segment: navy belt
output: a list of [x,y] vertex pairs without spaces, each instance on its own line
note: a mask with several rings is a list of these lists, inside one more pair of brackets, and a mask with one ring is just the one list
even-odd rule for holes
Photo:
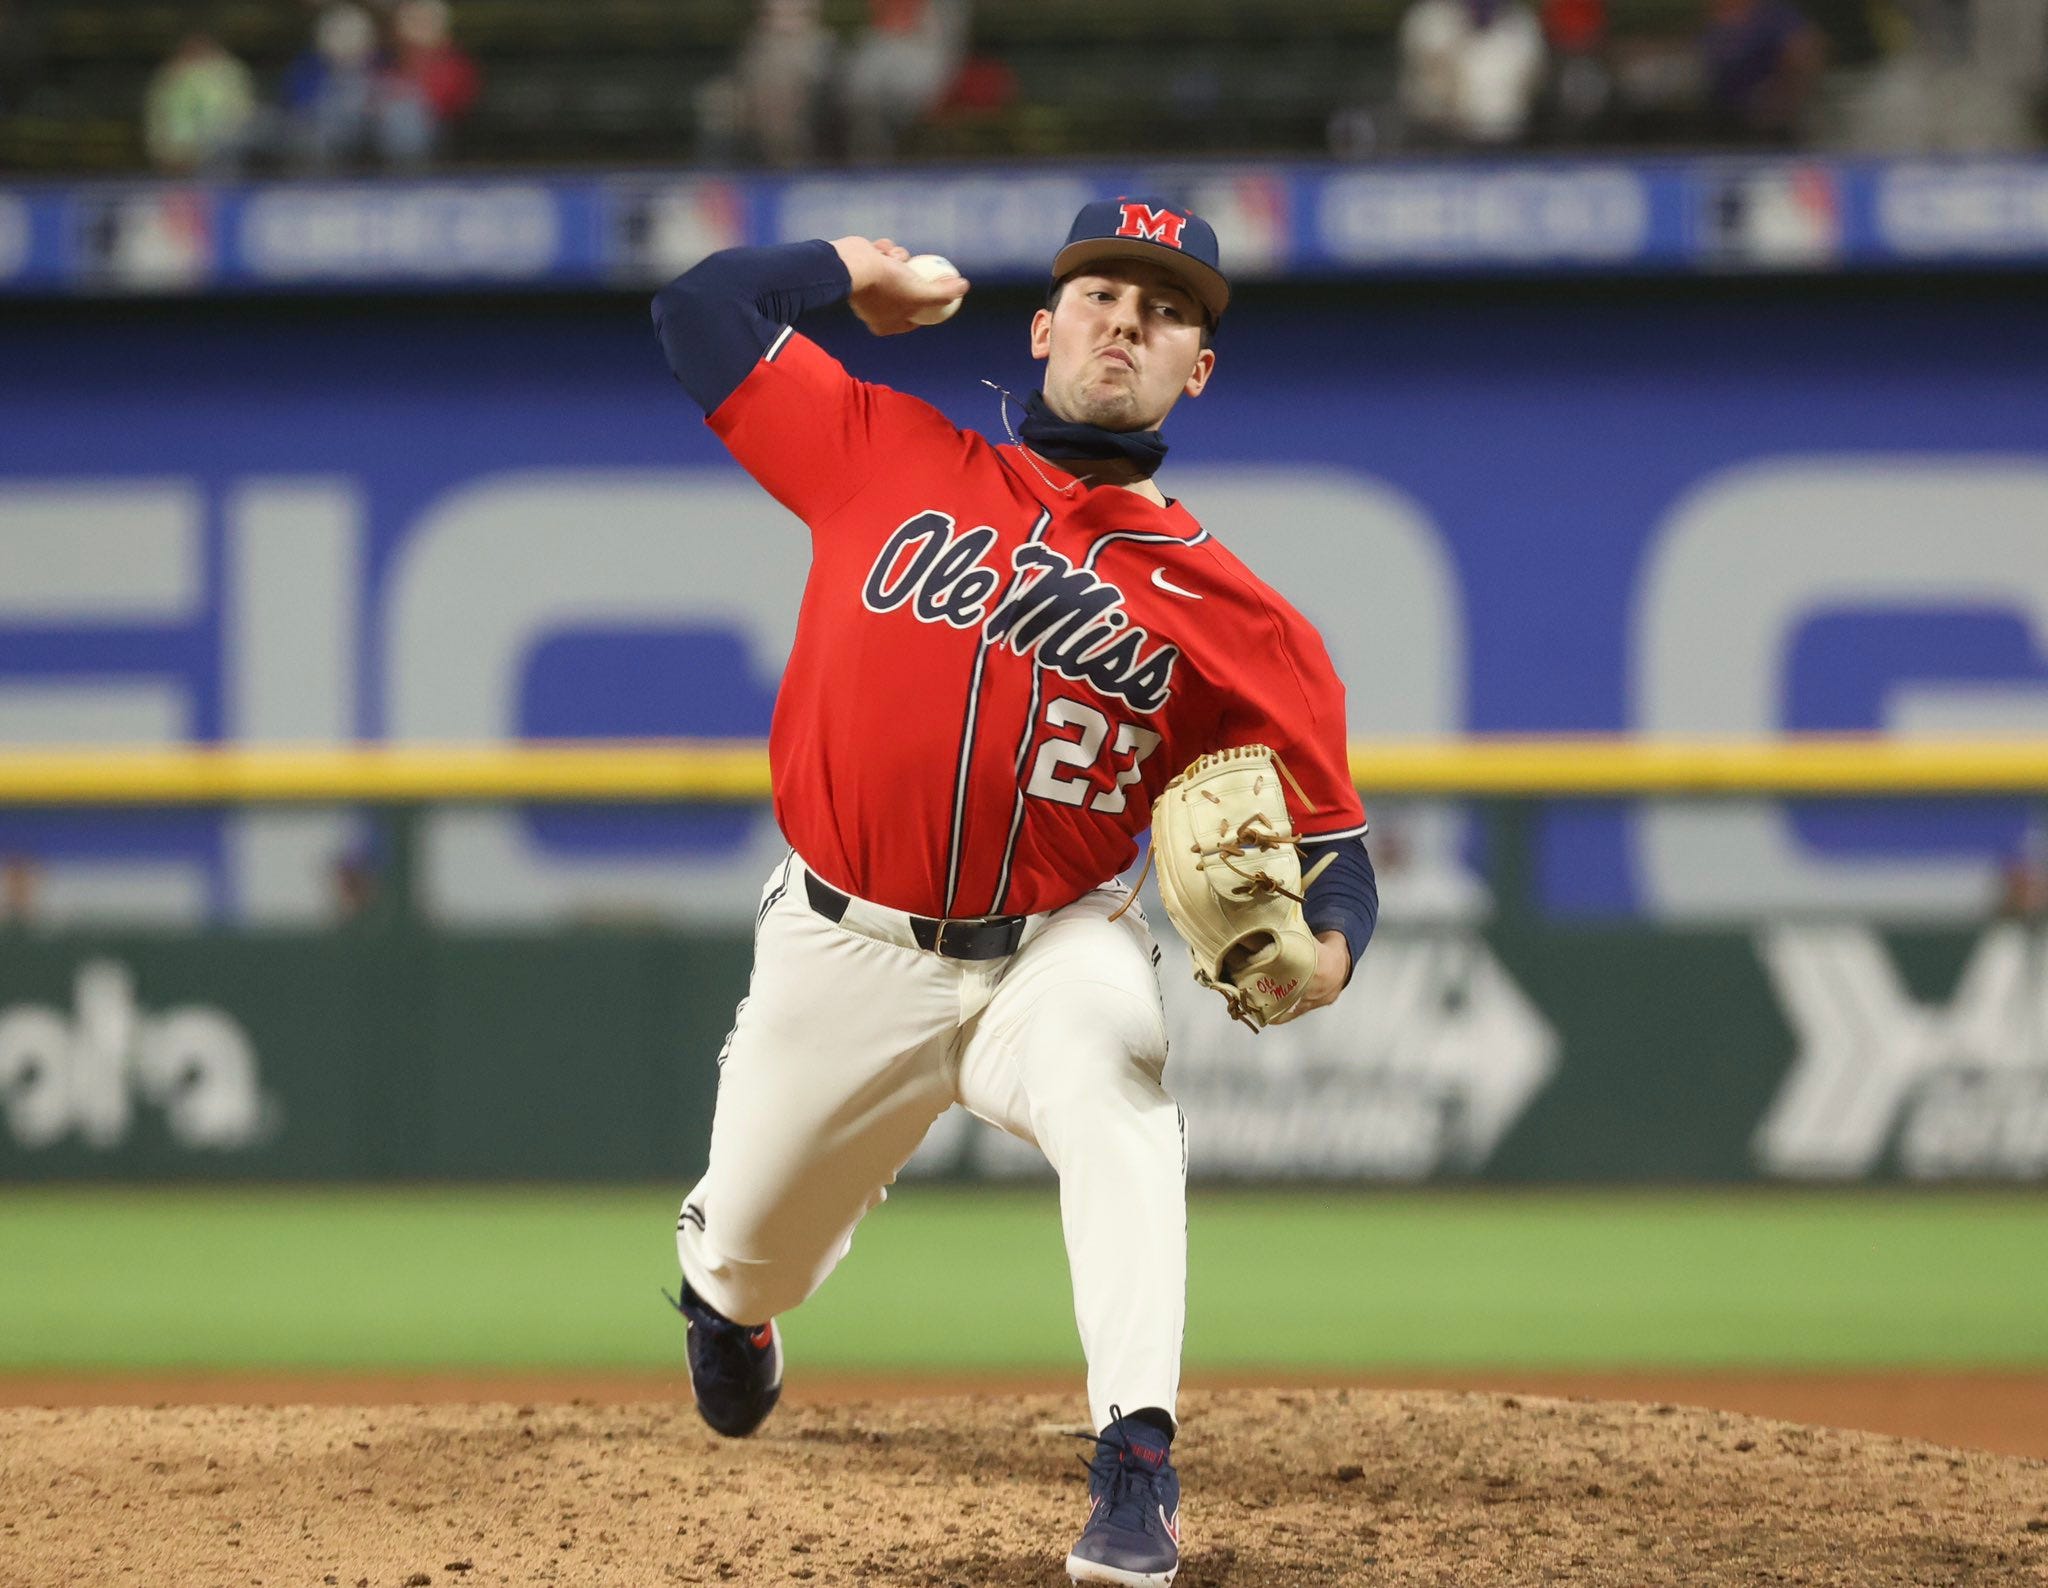
[[[1017,915],[961,919],[939,919],[905,914],[917,947],[953,959],[975,961],[1006,957],[1017,951],[1028,917]],[[836,924],[844,919],[851,897],[827,884],[806,868],[805,887],[812,910]]]

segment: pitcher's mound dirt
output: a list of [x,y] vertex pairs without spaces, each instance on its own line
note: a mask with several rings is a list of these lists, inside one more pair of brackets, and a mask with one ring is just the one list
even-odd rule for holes
[[[584,1585],[743,1584],[750,1588],[1040,1588],[1065,1582],[1059,1566],[1086,1510],[1075,1400],[1051,1396],[954,1398],[786,1408],[753,1441],[718,1441],[685,1404],[0,1410],[0,1584],[13,1588],[71,1585]],[[2048,1585],[2048,1463],[1682,1408],[1495,1396],[1336,1391],[1220,1392],[1188,1396],[1177,1457],[1186,1489],[1184,1588],[1316,1588],[1320,1585],[1855,1585]]]

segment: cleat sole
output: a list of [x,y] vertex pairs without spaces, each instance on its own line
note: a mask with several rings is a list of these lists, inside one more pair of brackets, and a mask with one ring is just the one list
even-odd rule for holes
[[1071,1582],[1078,1585],[1115,1585],[1119,1588],[1169,1588],[1178,1569],[1177,1565],[1160,1572],[1147,1573],[1120,1569],[1069,1554],[1064,1567]]

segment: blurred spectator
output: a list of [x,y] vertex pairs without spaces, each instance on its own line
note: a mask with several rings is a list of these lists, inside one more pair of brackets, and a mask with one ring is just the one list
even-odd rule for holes
[[1613,80],[1608,62],[1609,18],[1607,0],[1543,0],[1541,22],[1551,61],[1549,95],[1551,113],[1560,136],[1575,140],[1588,134],[1605,116],[1613,95]]
[[2020,151],[2036,144],[2035,112],[2048,62],[2048,17],[2040,0],[1899,0],[1884,13],[1889,57],[1849,94],[1834,140],[1851,150],[1868,153],[1984,153]]
[[973,127],[1000,127],[1003,117],[1019,103],[1022,87],[1015,69],[999,56],[978,54],[969,56],[960,67],[943,99],[932,114],[933,123],[959,133]]
[[34,861],[23,855],[10,855],[0,859],[0,923],[27,924],[36,916],[39,887],[39,871]]
[[1378,148],[1381,138],[1381,115],[1374,105],[1352,102],[1339,105],[1326,123],[1326,143],[1330,153],[1344,159],[1362,159],[1371,156]]
[[740,131],[750,154],[773,165],[792,166],[811,162],[818,153],[818,122],[823,94],[830,78],[836,40],[822,21],[820,0],[757,0],[755,23],[742,49],[737,68]]
[[2007,81],[2029,95],[2037,95],[2048,82],[2048,5],[2039,0],[1973,0],[1971,52],[1977,69],[1991,77]]
[[312,47],[292,63],[285,82],[285,107],[295,127],[295,139],[302,162],[316,169],[328,169],[362,156],[373,145],[378,93],[376,24],[368,12],[354,4],[333,4],[322,9],[315,18]]
[[443,0],[403,0],[390,15],[391,50],[381,49],[378,18],[363,6],[345,2],[322,6],[315,17],[312,47],[292,64],[285,81],[285,108],[295,130],[294,142],[300,163],[319,171],[372,161],[401,169],[423,166],[437,152],[446,127],[468,112],[478,97],[481,77],[474,62],[451,39],[450,9]]
[[43,15],[20,0],[0,0],[0,115],[18,113],[23,109],[41,71],[45,32]]
[[395,58],[380,86],[385,158],[404,164],[418,164],[439,149],[445,129],[472,109],[480,93],[480,74],[473,60],[452,41],[449,6],[442,0],[403,0],[394,15]]
[[145,97],[144,136],[150,160],[159,170],[179,174],[233,175],[239,171],[251,151],[259,111],[254,78],[246,66],[208,33],[196,32],[187,36],[150,81]]
[[332,873],[336,906],[340,918],[346,921],[358,920],[371,915],[383,896],[383,868],[378,844],[372,839],[367,838],[348,847],[334,857]]
[[1966,57],[1969,48],[1971,0],[1894,0],[1893,8],[1911,38],[1910,48],[1941,59],[1954,61]]
[[2029,823],[2021,845],[2001,868],[1996,911],[2003,918],[2033,921],[2048,921],[2048,825],[2037,815]]
[[1399,97],[1411,141],[1479,145],[1506,145],[1524,138],[1542,83],[1546,54],[1542,30],[1530,9],[1519,0],[1418,0],[1403,17],[1400,33]]
[[1827,41],[1817,28],[1788,0],[1707,0],[1707,18],[1700,45],[1709,127],[1717,135],[1772,142],[1791,142],[1801,129],[1825,62]]
[[904,135],[942,102],[965,56],[969,23],[968,0],[870,0],[870,24],[852,48],[842,83],[850,157],[861,164],[883,162],[895,157]]

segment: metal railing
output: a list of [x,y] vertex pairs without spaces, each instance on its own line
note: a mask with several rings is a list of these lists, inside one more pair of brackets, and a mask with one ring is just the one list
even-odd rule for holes
[[[751,801],[769,795],[767,751],[759,741],[531,741],[492,745],[212,746],[86,750],[54,746],[0,749],[0,806],[103,806],[310,803]],[[2048,740],[1903,741],[1875,736],[1802,736],[1768,740],[1663,739],[1620,736],[1521,736],[1354,743],[1350,750],[1351,775],[1367,796],[1518,799],[1707,796],[1882,797],[2048,793]]]
[[[771,794],[766,746],[758,741],[529,741],[488,745],[208,746],[90,750],[54,746],[0,750],[0,807],[127,808],[308,804],[376,806],[385,816],[382,915],[416,912],[421,816],[428,807],[457,803],[758,803]],[[1535,913],[1537,824],[1543,801],[1749,797],[1876,798],[2014,795],[2048,798],[2048,740],[1902,741],[1875,736],[1801,736],[1770,740],[1659,739],[1622,736],[1482,736],[1449,740],[1353,743],[1350,772],[1369,803],[1396,798],[1472,801],[1488,831],[1489,871],[1497,919]]]

